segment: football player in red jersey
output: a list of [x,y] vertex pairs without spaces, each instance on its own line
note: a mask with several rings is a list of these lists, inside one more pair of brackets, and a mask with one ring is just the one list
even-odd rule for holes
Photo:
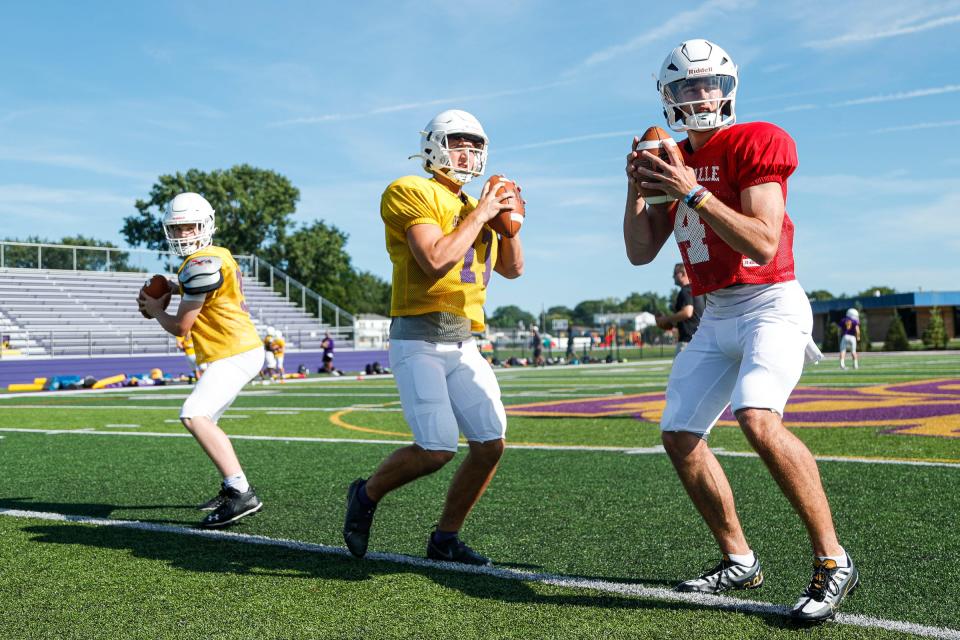
[[[687,492],[710,529],[723,554],[720,562],[705,574],[677,585],[677,591],[710,592],[759,587],[763,581],[762,569],[740,526],[729,482],[705,438],[729,403],[741,428],[808,529],[814,555],[814,577],[790,613],[799,620],[816,621],[831,618],[842,599],[858,584],[858,572],[838,540],[816,462],[807,447],[783,425],[781,413],[802,372],[805,358],[820,358],[811,338],[812,312],[804,291],[795,278],[792,246],[795,226],[786,212],[787,180],[797,166],[795,145],[789,134],[769,123],[734,124],[738,72],[729,55],[716,44],[699,39],[686,41],[669,53],[662,66],[657,84],[667,120],[672,130],[687,132],[687,139],[668,148],[669,163],[645,152],[655,172],[639,165],[638,137],[627,159],[628,191],[624,220],[624,237],[628,259],[637,266],[652,262],[673,232],[695,295],[706,294],[706,310],[689,347],[677,356],[669,378],[661,427],[663,444]],[[647,205],[638,192],[640,185],[677,197],[676,204]]]

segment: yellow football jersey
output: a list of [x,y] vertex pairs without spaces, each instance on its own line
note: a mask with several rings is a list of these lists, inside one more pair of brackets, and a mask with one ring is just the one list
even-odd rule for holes
[[274,354],[279,357],[284,355],[285,343],[285,339],[281,338],[275,338],[273,342]]
[[393,266],[393,281],[391,307],[391,316],[419,315],[432,312],[447,312],[471,319],[471,329],[476,332],[484,329],[483,305],[485,301],[486,290],[498,253],[497,235],[485,226],[461,260],[446,274],[438,279],[426,275],[419,266],[408,245],[406,231],[415,224],[433,224],[439,226],[445,235],[452,233],[459,222],[476,208],[477,200],[465,194],[463,200],[435,180],[417,176],[406,176],[391,183],[382,196],[381,215],[385,225],[386,244]]
[[216,289],[208,293],[199,314],[191,328],[198,364],[215,361],[257,348],[261,343],[245,303],[240,269],[229,250],[215,246],[208,246],[186,258],[178,271],[178,276],[191,261],[207,256],[219,258],[221,262],[222,284]]

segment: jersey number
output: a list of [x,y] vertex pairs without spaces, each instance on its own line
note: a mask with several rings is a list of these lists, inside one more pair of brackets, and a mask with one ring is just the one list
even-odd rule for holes
[[[482,230],[481,243],[486,245],[484,262],[483,285],[487,287],[491,273],[492,266],[491,262],[492,246],[492,231],[486,228]],[[463,264],[461,271],[461,282],[467,284],[476,284],[476,275],[473,271],[472,268],[475,257],[475,248],[471,245],[465,254]]]
[[681,245],[686,242],[686,254],[690,264],[695,264],[709,261],[710,257],[708,248],[705,242],[706,228],[696,211],[681,203],[676,214],[674,231],[677,242]]

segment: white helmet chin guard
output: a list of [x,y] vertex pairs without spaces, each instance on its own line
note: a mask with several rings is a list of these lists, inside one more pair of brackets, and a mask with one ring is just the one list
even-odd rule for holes
[[[175,196],[168,205],[163,220],[163,228],[171,251],[178,256],[186,257],[210,245],[215,231],[214,210],[204,197],[191,191]],[[179,237],[173,227],[190,224],[196,225],[196,233],[186,237]]]
[[670,53],[664,61],[660,71],[657,86],[664,108],[664,114],[671,129],[678,132],[688,130],[707,131],[735,123],[735,100],[738,81],[738,70],[729,55],[717,45],[701,38],[683,42]]
[[[460,110],[447,110],[434,117],[421,132],[421,153],[410,157],[420,157],[425,171],[432,173],[440,173],[462,186],[474,178],[484,173],[487,156],[488,138],[478,120],[470,113]],[[448,138],[456,134],[473,140],[477,148],[456,149],[467,154],[464,166],[453,166]]]

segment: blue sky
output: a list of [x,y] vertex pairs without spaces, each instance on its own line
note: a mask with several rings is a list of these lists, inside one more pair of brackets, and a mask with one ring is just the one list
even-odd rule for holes
[[122,243],[118,229],[158,175],[194,167],[209,170],[245,163],[281,172],[302,191],[296,221],[323,219],[350,234],[348,249],[357,267],[390,277],[378,210],[381,191],[394,178],[421,170],[408,156],[418,151],[418,132],[435,113],[448,108],[464,108],[479,117],[491,139],[488,171],[512,176],[524,187],[528,216],[523,229],[527,271],[518,281],[492,280],[487,309],[513,303],[529,310],[646,290],[671,291],[671,266],[680,257],[672,240],[652,265],[633,268],[624,257],[621,228],[625,182],[622,164],[632,136],[663,120],[653,78],[667,52],[685,38],[706,37],[725,47],[740,67],[737,113],[740,121],[767,120],[784,127],[797,141],[801,165],[790,183],[787,209],[797,225],[795,248],[799,281],[807,289],[854,292],[879,283],[903,290],[956,290],[960,284],[960,0],[938,2],[779,0],[711,0],[677,3],[524,1],[292,2],[13,3],[4,9],[0,90],[0,215],[6,236],[85,234]]

